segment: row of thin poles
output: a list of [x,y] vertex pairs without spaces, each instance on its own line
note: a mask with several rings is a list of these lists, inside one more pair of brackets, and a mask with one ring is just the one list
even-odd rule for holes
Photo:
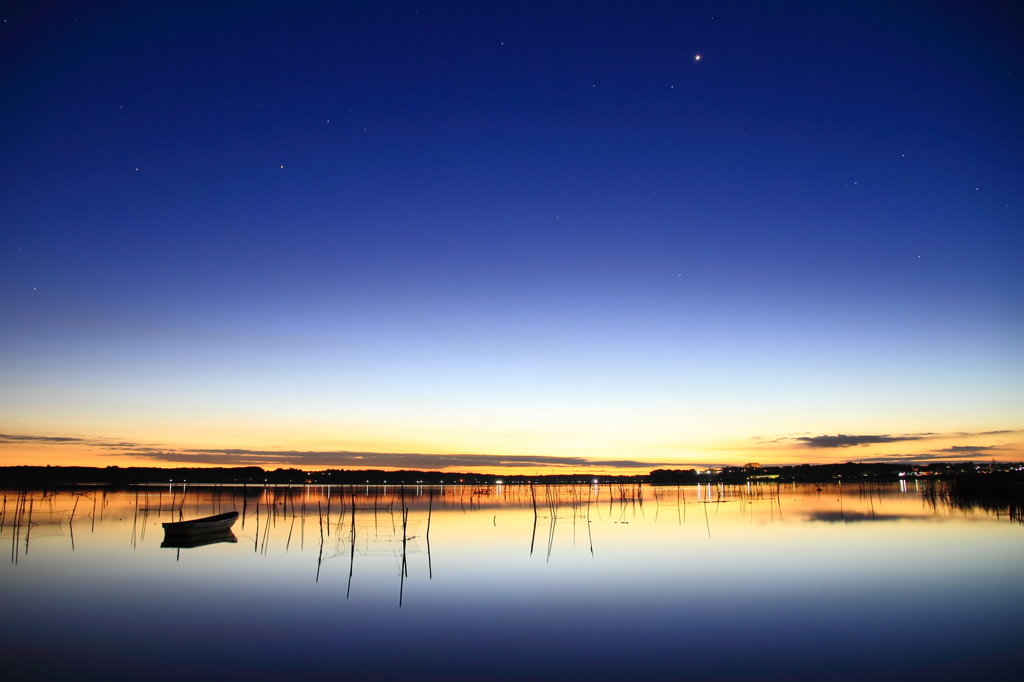
[[[282,519],[290,522],[284,550],[289,551],[298,519],[300,549],[304,549],[305,523],[311,499],[315,496],[322,544],[345,533],[347,524],[347,554],[355,554],[357,530],[356,510],[372,513],[374,533],[378,533],[382,514],[386,514],[395,538],[401,525],[402,548],[407,548],[410,513],[415,503],[427,502],[428,570],[432,576],[432,563],[429,559],[429,535],[433,509],[478,511],[486,507],[529,506],[533,509],[534,525],[529,554],[534,554],[537,526],[543,509],[549,521],[547,556],[549,560],[559,519],[572,518],[574,545],[578,520],[585,520],[592,554],[591,509],[600,514],[599,503],[607,496],[609,520],[613,518],[616,501],[620,507],[617,523],[628,523],[627,514],[644,514],[645,495],[654,499],[656,522],[663,505],[674,500],[679,524],[685,520],[688,490],[696,490],[696,503],[701,503],[710,537],[707,504],[734,501],[746,502],[769,501],[773,515],[782,515],[783,484],[758,482],[738,485],[704,484],[693,486],[650,486],[622,483],[599,485],[466,485],[460,484],[436,486],[410,485],[204,485],[134,486],[132,545],[144,539],[150,513],[182,520],[186,511],[201,516],[208,507],[211,514],[241,507],[241,527],[244,532],[247,521],[256,521],[252,550],[267,554],[272,531]],[[0,508],[0,533],[9,525],[12,529],[11,561],[16,563],[28,550],[38,504],[49,503],[49,516],[53,516],[54,492],[38,497],[23,489],[14,495],[5,493]],[[874,505],[891,486],[870,483],[850,484],[816,486],[818,495],[838,494],[841,510],[845,496],[854,495],[862,501],[866,498],[874,515]],[[89,514],[93,532],[97,516],[101,518],[108,501],[106,488],[77,493],[69,518],[71,541],[74,550],[74,519],[82,497],[91,498],[93,510]],[[403,557],[400,571],[406,576],[409,566]],[[570,508],[571,516],[560,516],[564,507]]]

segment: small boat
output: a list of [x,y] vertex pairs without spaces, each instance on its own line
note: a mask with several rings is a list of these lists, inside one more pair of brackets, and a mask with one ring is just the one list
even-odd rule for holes
[[165,534],[177,536],[186,535],[207,535],[228,531],[233,525],[240,514],[236,511],[180,522],[166,522],[162,523]]
[[166,534],[161,545],[162,548],[192,548],[221,543],[237,543],[237,537],[229,530],[222,530],[214,533],[204,534]]

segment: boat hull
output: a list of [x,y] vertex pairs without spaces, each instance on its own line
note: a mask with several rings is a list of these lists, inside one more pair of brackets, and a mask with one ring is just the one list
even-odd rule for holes
[[166,522],[162,524],[166,535],[207,535],[229,531],[239,516],[238,511],[234,511],[213,516],[178,522]]

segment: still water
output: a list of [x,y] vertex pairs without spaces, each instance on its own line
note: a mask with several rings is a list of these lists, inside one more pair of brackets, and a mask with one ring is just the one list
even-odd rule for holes
[[[6,679],[58,679],[74,675],[179,680],[361,677],[365,679],[734,679],[1022,679],[1024,620],[1024,525],[990,513],[957,511],[929,501],[912,482],[888,485],[600,486],[289,487],[171,486],[4,491],[0,538],[7,555],[0,565],[0,646]],[[243,514],[229,534],[201,547],[166,546],[161,524],[232,510]]]

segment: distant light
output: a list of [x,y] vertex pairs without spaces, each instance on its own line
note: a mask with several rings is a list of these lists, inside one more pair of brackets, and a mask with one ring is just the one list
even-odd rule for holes
[[701,56],[699,54],[695,56],[695,61],[699,61],[701,58]]

